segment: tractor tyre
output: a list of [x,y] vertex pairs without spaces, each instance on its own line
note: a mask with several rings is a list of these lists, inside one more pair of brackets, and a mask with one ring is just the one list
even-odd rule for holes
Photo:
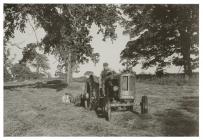
[[147,114],[148,112],[148,100],[147,96],[142,96],[141,103],[140,102],[141,110],[141,114]]
[[111,120],[111,109],[110,100],[108,100],[106,104],[105,111],[106,109],[106,120],[109,121]]

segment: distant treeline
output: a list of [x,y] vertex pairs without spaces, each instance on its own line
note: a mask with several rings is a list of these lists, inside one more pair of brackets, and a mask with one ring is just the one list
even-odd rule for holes
[[[145,80],[150,79],[157,78],[157,75],[153,74],[136,74],[136,78],[138,79]],[[165,78],[169,77],[182,78],[180,79],[184,78],[184,73],[167,73],[163,74],[160,78],[163,78],[161,77]],[[195,72],[192,74],[192,78],[198,78],[199,76],[199,72]]]
[[[146,79],[147,80],[148,79],[157,78],[157,75],[153,74],[136,74],[136,79],[144,79],[142,80]],[[162,77],[167,78],[168,77],[183,78],[184,78],[184,73],[166,73],[161,76]],[[74,78],[73,79],[74,81],[81,82],[85,81],[87,79],[83,76],[80,77]],[[198,78],[199,76],[199,72],[195,72],[192,74],[192,78]],[[98,78],[96,75],[95,78]]]
[[184,73],[166,73],[161,76],[158,76],[154,74],[155,75],[151,74],[140,74],[136,75],[136,81],[138,82],[142,82],[151,84],[168,85],[175,85],[179,86],[186,85],[193,85],[198,86],[199,84],[199,72],[194,72],[196,73],[193,73],[189,80],[186,79]]
[[[158,84],[163,85],[174,84],[180,86],[186,84],[194,85],[198,85],[199,81],[199,72],[194,72],[192,75],[191,79],[189,81],[185,80],[184,73],[164,73],[161,77],[156,75],[157,74],[137,74],[136,77],[136,81],[139,82],[145,82],[153,84]],[[73,78],[73,81],[76,82],[84,82],[86,79],[86,77],[82,76],[81,77],[75,78]],[[95,77],[98,81],[98,77],[95,76]]]

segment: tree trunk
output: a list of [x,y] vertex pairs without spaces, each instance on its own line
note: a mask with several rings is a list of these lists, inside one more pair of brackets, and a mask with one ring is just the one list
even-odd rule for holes
[[69,87],[71,85],[72,75],[71,61],[71,53],[68,54],[68,59],[66,59],[66,82]]
[[38,64],[36,70],[37,74],[39,74],[39,66]]
[[40,79],[40,68],[38,64],[36,69],[37,75],[37,79]]
[[192,75],[192,71],[191,62],[190,53],[191,41],[190,34],[187,32],[185,31],[181,33],[181,42],[182,52],[184,64],[182,65],[184,65],[184,69],[185,79],[188,80],[189,80],[189,79]]

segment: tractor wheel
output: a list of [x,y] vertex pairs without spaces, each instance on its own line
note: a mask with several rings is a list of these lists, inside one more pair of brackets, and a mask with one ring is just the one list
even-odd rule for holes
[[145,114],[148,113],[148,100],[147,96],[142,96],[141,103],[140,102],[141,110],[141,114]]
[[111,111],[110,100],[108,100],[106,104],[106,117],[107,121],[110,121],[111,119]]

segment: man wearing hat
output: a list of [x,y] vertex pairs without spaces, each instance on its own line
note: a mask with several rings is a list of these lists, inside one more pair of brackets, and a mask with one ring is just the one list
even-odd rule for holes
[[105,92],[105,82],[108,76],[109,77],[111,74],[112,76],[112,72],[109,68],[108,65],[109,64],[105,62],[104,64],[103,62],[103,69],[100,76],[100,90],[102,93],[103,96]]

